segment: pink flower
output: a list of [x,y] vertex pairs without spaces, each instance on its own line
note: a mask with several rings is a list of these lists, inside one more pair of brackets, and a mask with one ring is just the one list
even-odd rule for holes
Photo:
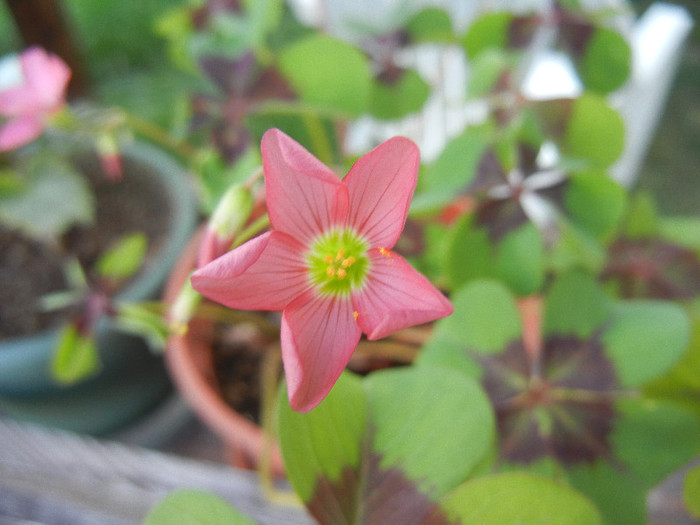
[[38,47],[31,47],[22,53],[19,58],[23,76],[22,84],[0,91],[0,116],[9,119],[0,128],[0,152],[15,149],[36,139],[44,130],[48,116],[63,106],[65,93],[71,73],[67,65],[58,57]]
[[416,183],[419,166],[419,152],[414,143],[405,138],[393,137],[359,159],[343,180],[282,131],[273,129],[266,132],[262,140],[262,154],[269,213],[272,229],[213,261],[193,274],[192,285],[203,295],[232,308],[241,309],[282,311],[281,346],[290,403],[296,411],[310,411],[326,396],[345,367],[363,332],[373,341],[404,328],[428,322],[452,314],[452,305],[425,277],[412,268],[404,258],[391,251],[402,231]]

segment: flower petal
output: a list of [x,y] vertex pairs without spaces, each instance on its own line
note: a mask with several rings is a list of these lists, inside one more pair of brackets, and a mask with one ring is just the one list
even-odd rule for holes
[[44,125],[42,121],[32,116],[27,116],[14,119],[7,122],[0,128],[0,152],[12,150],[31,142],[40,136],[44,129]]
[[38,110],[36,96],[32,91],[26,88],[26,85],[5,90],[0,93],[0,114],[7,117],[27,115],[32,115],[36,113],[42,113]]
[[22,53],[20,58],[27,83],[27,87],[34,93],[37,105],[44,111],[52,111],[61,105],[67,85],[71,75],[71,70],[62,59],[55,55],[48,53],[40,47],[31,47]]
[[384,142],[358,160],[343,181],[349,189],[350,207],[348,223],[367,239],[371,246],[376,247],[393,248],[403,229],[417,180],[420,161],[418,148],[411,140],[401,137],[394,137]]
[[71,74],[70,69],[60,58],[49,54],[39,47],[32,47],[22,53],[19,58],[24,78],[22,84],[0,92],[0,114],[7,116],[33,115],[40,116],[58,109],[63,103],[65,91]]
[[404,328],[432,321],[450,315],[454,308],[445,296],[431,284],[429,280],[417,271],[400,255],[384,250],[374,249],[367,252],[372,265],[364,288],[360,291],[353,293],[353,303],[358,314],[357,322],[370,340],[380,339]]
[[339,298],[328,296],[320,296],[310,290],[289,304],[283,313],[281,331],[282,353],[289,398],[291,407],[298,412],[307,412],[317,406],[332,388],[345,367],[360,339],[361,329],[354,320],[352,303],[349,298]]
[[282,311],[286,305],[310,286],[303,258],[304,246],[288,235],[273,231],[260,235],[209,263],[194,273],[191,278],[192,286],[206,297],[234,309]]
[[269,215],[273,228],[291,235],[307,245],[321,233],[330,229],[333,225],[344,223],[347,215],[348,205],[347,189],[334,173],[299,144],[278,129],[270,129],[263,135],[261,148]]

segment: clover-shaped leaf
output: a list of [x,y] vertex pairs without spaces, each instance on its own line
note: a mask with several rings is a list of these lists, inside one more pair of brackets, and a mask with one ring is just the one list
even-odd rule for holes
[[454,38],[454,32],[452,26],[452,21],[448,12],[438,8],[429,8],[422,9],[422,10],[412,16],[405,26],[406,30],[414,42],[451,42]]
[[700,518],[700,465],[690,470],[686,475],[684,483],[683,494],[683,499],[686,506],[692,515],[697,518]]
[[[374,372],[363,381],[346,372],[325,400],[314,410],[305,414],[296,413],[289,407],[285,393],[280,394],[279,431],[280,443],[290,481],[312,515],[321,524],[349,522],[368,524],[391,523],[419,524],[426,523],[449,523],[437,502],[439,498],[462,482],[483,459],[491,446],[493,435],[493,415],[487,398],[476,382],[460,372],[429,366]],[[432,446],[439,439],[440,447]]]
[[21,165],[27,180],[21,191],[9,192],[0,198],[0,221],[22,231],[31,237],[40,238],[48,238],[60,236],[73,226],[79,224],[90,224],[94,219],[94,199],[87,180],[69,164],[62,160],[48,155],[39,155]]
[[430,93],[430,87],[417,72],[407,69],[396,69],[395,78],[386,78],[381,76],[373,83],[370,98],[369,111],[374,117],[388,120],[397,119],[418,111],[423,107]]
[[279,66],[283,74],[305,102],[324,108],[345,112],[350,116],[358,116],[366,110],[369,104],[371,89],[371,74],[368,60],[360,50],[353,46],[340,40],[324,35],[312,35],[290,45],[281,51],[279,58]]
[[465,483],[453,491],[446,499],[444,505],[450,517],[457,519],[461,525],[501,525],[506,524],[533,525],[594,525],[602,523],[601,516],[593,504],[585,497],[571,488],[548,479],[525,472],[510,472],[478,478]]
[[169,494],[150,510],[144,521],[144,525],[170,525],[176,523],[186,523],[190,525],[256,525],[252,519],[243,515],[222,498],[212,493],[190,489],[179,489]]
[[484,14],[471,24],[462,41],[463,46],[469,58],[473,60],[483,51],[491,49],[506,49],[521,50],[525,48],[533,41],[539,22],[537,16],[517,16],[509,12],[494,12]]

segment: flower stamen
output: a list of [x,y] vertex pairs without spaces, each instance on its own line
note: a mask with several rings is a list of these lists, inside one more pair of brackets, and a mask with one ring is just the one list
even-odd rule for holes
[[363,285],[369,266],[369,262],[366,255],[367,243],[353,231],[349,230],[335,230],[317,239],[312,245],[307,256],[309,267],[309,273],[313,284],[319,287],[320,292],[336,295],[345,295]]

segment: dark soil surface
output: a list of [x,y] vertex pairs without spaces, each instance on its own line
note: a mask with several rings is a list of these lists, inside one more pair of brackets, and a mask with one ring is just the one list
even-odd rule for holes
[[30,334],[56,325],[66,318],[70,312],[37,312],[37,306],[41,297],[49,293],[67,289],[67,283],[64,274],[65,262],[72,257],[77,258],[90,277],[90,268],[105,249],[125,234],[140,231],[144,232],[149,240],[149,255],[156,253],[168,228],[171,211],[157,174],[127,158],[124,159],[124,178],[118,182],[111,182],[103,176],[98,159],[92,156],[79,158],[77,164],[86,175],[95,189],[96,203],[96,222],[88,227],[76,227],[53,243],[41,243],[24,237],[17,232],[0,228],[0,340]]
[[217,329],[213,344],[213,362],[216,378],[223,400],[239,414],[256,423],[260,422],[262,384],[261,378],[265,344],[255,330],[243,325],[236,325],[228,326],[220,325]]

